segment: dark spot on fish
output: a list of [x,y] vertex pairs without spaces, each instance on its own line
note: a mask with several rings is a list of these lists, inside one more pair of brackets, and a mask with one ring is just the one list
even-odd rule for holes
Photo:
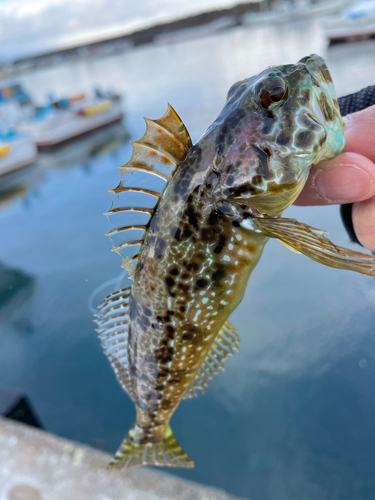
[[263,177],[270,178],[268,179],[274,178],[274,173],[270,170],[269,165],[269,158],[270,156],[268,151],[260,149],[257,145],[252,145],[252,147],[258,159],[258,165],[256,169],[256,173],[261,176]]
[[234,179],[233,175],[230,175],[227,179],[227,183],[228,185],[232,185],[234,180]]
[[322,92],[320,95],[320,99],[318,100],[319,104],[320,107],[323,113],[326,120],[329,121],[333,121],[334,117],[334,111],[331,107],[330,105],[326,94]]
[[171,236],[178,241],[180,241],[181,237],[181,229],[176,227],[171,229]]
[[166,243],[163,239],[159,237],[160,238],[156,238],[155,245],[155,258],[161,258],[162,255],[165,247],[166,247]]
[[170,288],[174,286],[175,284],[175,283],[174,279],[169,276],[167,276],[166,278],[165,276],[165,281],[168,287],[170,287]]
[[196,262],[192,262],[190,263],[186,266],[187,270],[191,271],[189,270],[198,271],[200,269],[200,265]]
[[174,268],[171,270],[170,269],[170,274],[176,276],[179,274],[179,269],[176,267]]
[[167,328],[166,328],[169,335],[168,335],[170,339],[173,339],[174,337],[174,331],[175,331],[173,326],[169,325],[168,324]]
[[170,384],[176,384],[180,383],[180,379],[178,378],[173,378],[175,379],[171,379],[167,382]]
[[265,120],[265,124],[262,131],[263,134],[269,134],[274,123],[276,118],[275,117],[272,112],[271,114],[269,114]]
[[188,238],[193,234],[191,230],[187,224],[184,227],[183,233],[183,237],[186,238]]
[[[202,262],[206,260],[206,254],[203,252],[198,252],[195,256],[196,260]],[[200,269],[200,265],[198,263],[198,265]]]
[[313,140],[313,134],[311,131],[307,130],[306,131],[302,131],[297,134],[295,143],[298,148],[306,149],[310,146]]
[[216,266],[216,270],[213,272],[212,276],[212,280],[215,282],[217,282],[224,278],[226,276],[226,272],[225,267],[224,265],[220,263],[216,263],[215,268]]
[[223,247],[221,246],[217,246],[216,248],[215,246],[214,253],[216,254],[220,254],[222,251]]
[[301,120],[302,124],[309,128],[310,130],[314,131],[320,129],[321,127],[312,117],[306,114],[303,114]]
[[226,189],[223,194],[228,197],[235,198],[240,198],[242,194],[249,194],[253,195],[261,193],[263,191],[260,189],[255,187],[252,183],[248,182],[249,183],[242,184],[242,185],[235,188]]
[[280,146],[285,146],[289,144],[291,140],[291,136],[283,131],[279,133],[276,139],[277,144],[282,145]]
[[238,221],[234,220],[233,222],[232,220],[232,225],[235,227],[240,227],[240,223]]
[[211,243],[216,241],[217,237],[217,232],[216,228],[208,227],[209,228],[205,227],[207,228],[202,228],[201,233],[201,241],[204,242]]
[[182,279],[186,279],[189,278],[190,275],[187,273],[183,273],[181,277]]
[[185,312],[185,308],[186,310],[185,306],[180,306],[179,308],[181,312]]
[[165,321],[163,322],[169,323],[171,320],[171,316],[175,315],[174,314],[174,312],[169,310],[168,310],[166,315],[165,315],[163,319]]
[[191,333],[184,333],[182,336],[182,340],[192,340],[193,338],[193,334]]
[[219,245],[224,246],[226,242],[227,238],[223,233],[221,236],[220,234],[219,241]]
[[145,309],[144,310],[145,315],[150,317],[152,314],[151,310],[147,308]]
[[141,316],[137,318],[138,325],[139,324],[146,327],[150,326],[150,322],[148,318],[145,316]]
[[173,407],[174,405],[174,404],[173,400],[169,399],[163,399],[161,403],[161,408],[164,409],[169,409]]
[[178,288],[182,290],[185,294],[186,293],[190,290],[190,285],[181,283],[179,283],[178,286]]
[[216,139],[216,144],[222,144],[220,143],[224,142],[225,138],[224,134],[219,134]]
[[191,206],[189,206],[185,211],[185,216],[187,216],[191,225],[197,229],[198,227],[198,221],[200,218],[200,214],[197,212],[195,212],[193,207]]
[[181,188],[180,184],[177,183],[174,188],[174,192],[177,193],[179,193]]
[[216,225],[218,222],[219,216],[218,212],[214,211],[212,212],[211,212],[208,218],[208,224],[212,225]]
[[[158,379],[167,377],[169,374],[169,369],[166,367],[160,369],[162,370],[158,373],[156,378]],[[159,387],[161,387],[162,388],[158,390],[163,390],[164,386],[160,386],[156,386],[156,390]]]
[[301,92],[301,96],[299,100],[300,104],[304,106],[305,106],[309,103],[310,99],[311,93],[309,89],[303,89]]
[[204,288],[208,285],[208,281],[206,279],[202,278],[198,280],[197,279],[196,285],[200,288]]

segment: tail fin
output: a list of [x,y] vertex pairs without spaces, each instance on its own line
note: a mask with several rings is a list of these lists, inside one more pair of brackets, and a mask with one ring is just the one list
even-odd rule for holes
[[133,426],[119,448],[114,457],[108,465],[108,470],[127,468],[143,465],[168,466],[173,467],[190,468],[194,467],[194,463],[186,453],[182,449],[174,436],[169,425],[166,431],[163,440],[158,442],[136,443],[133,437],[135,425]]

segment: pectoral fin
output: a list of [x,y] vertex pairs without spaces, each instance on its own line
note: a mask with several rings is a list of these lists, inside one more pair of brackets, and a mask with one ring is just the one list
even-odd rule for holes
[[317,229],[293,219],[281,218],[274,218],[258,217],[244,220],[241,225],[246,229],[262,233],[267,236],[278,239],[287,246],[296,251],[304,254],[310,258],[324,265],[335,268],[354,271],[366,275],[375,277],[375,256],[351,250],[338,246],[333,243],[326,237],[327,231]]

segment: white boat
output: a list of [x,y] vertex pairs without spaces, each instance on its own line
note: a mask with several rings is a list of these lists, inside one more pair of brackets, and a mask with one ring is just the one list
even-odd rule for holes
[[33,141],[30,137],[15,134],[10,136],[8,133],[8,137],[0,135],[0,176],[11,172],[34,163],[37,157],[37,149]]
[[121,101],[118,95],[98,98],[84,98],[64,99],[56,101],[45,107],[38,110],[32,119],[20,126],[18,130],[30,134],[39,150],[47,150],[53,148],[71,140],[87,134],[93,131],[119,121],[123,119],[123,113],[121,105]]
[[375,36],[375,0],[363,0],[356,2],[336,16],[329,16],[322,19],[322,28],[327,38],[330,42],[349,41],[363,39]]

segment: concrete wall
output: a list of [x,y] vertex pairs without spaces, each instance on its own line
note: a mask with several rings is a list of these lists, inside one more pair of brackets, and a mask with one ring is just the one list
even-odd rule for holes
[[235,498],[220,490],[199,485],[156,470],[142,467],[108,474],[105,469],[110,457],[106,454],[88,447],[52,435],[40,430],[6,419],[0,418],[0,500],[235,500]]

